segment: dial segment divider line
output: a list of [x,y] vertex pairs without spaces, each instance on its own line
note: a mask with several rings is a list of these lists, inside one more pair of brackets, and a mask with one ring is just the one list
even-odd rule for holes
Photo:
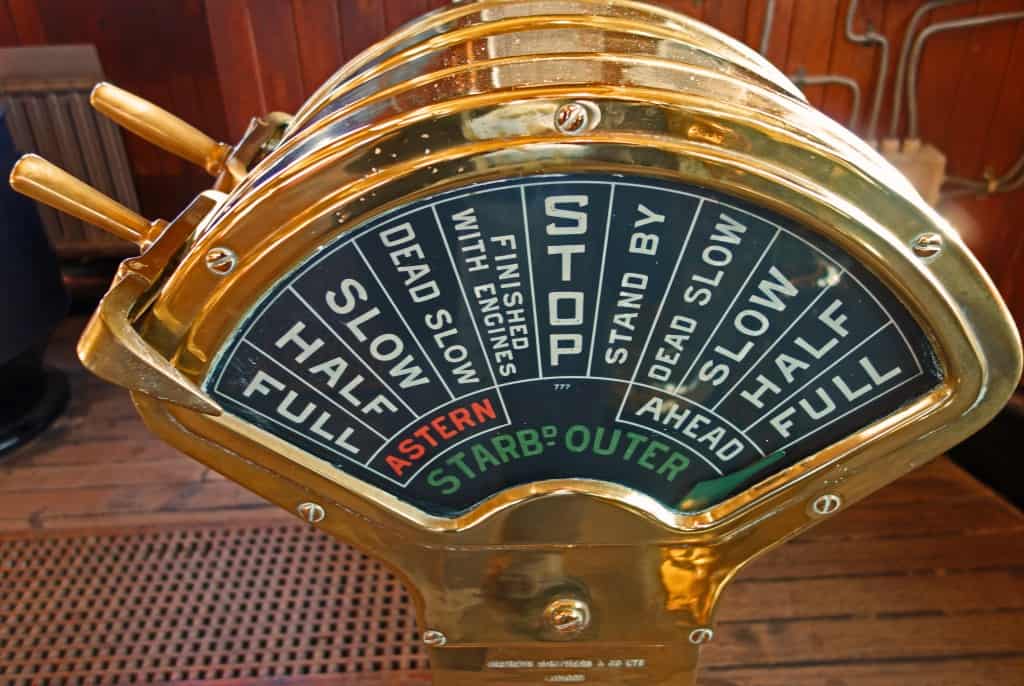
[[251,316],[244,326],[244,330],[238,335],[223,354],[219,353],[217,362],[220,366],[220,370],[215,381],[212,386],[214,393],[223,393],[224,397],[232,398],[229,395],[220,391],[220,386],[229,364],[252,330],[263,318],[287,290],[285,287],[280,289],[264,294],[256,307],[258,314]]
[[431,210],[447,253],[459,287],[479,344],[483,353],[487,368],[493,382],[493,386],[501,404],[505,419],[505,425],[509,425],[511,421],[504,398],[499,380],[493,369],[489,347],[485,345],[478,326],[473,308],[469,300],[450,245],[444,231],[443,225],[435,204],[431,204]]
[[[753,371],[760,363],[778,347],[792,329],[803,319],[825,294],[831,290],[834,284],[830,283],[811,301],[780,335],[776,339],[761,356],[749,366],[743,374],[726,392],[722,397],[711,409],[715,412],[718,407],[728,399],[735,390]],[[846,273],[845,269],[840,272],[839,279]]]
[[724,476],[723,470],[707,457],[702,454],[695,448],[680,441],[676,438],[664,432],[642,424],[628,420],[619,418],[617,421],[623,424],[639,428],[657,435],[672,442],[672,444],[680,446],[708,465],[714,472],[720,476]]
[[587,377],[591,374],[596,343],[596,335],[601,302],[608,245],[610,236],[616,186],[613,181],[610,186],[604,241],[598,277],[598,284],[593,315],[593,321],[587,370]]
[[678,257],[668,281],[668,286],[663,294],[643,347],[637,359],[632,375],[623,395],[616,417],[616,421],[621,421],[622,413],[636,380],[650,344],[661,318],[662,311],[674,284],[680,266],[685,256],[694,229],[706,202],[702,197],[696,208]]
[[[388,437],[373,427],[346,408],[339,404],[329,396],[321,391],[297,374],[271,355],[250,341],[244,340],[242,341],[248,345],[261,355],[265,357],[301,383],[316,394],[324,399],[333,406],[363,426],[384,441],[388,441]],[[236,398],[235,402],[240,402]]]
[[682,376],[674,391],[674,395],[681,395],[680,391],[693,370],[700,361],[708,347],[735,306],[740,297],[754,276],[781,233],[781,228],[776,228],[775,232],[742,284],[737,290],[732,300],[723,313],[721,317],[687,370]]
[[876,336],[894,323],[892,319],[888,319],[885,323],[869,335],[840,357],[834,361],[765,412],[757,420],[745,427],[744,432],[748,431],[755,426],[763,421],[791,399],[813,383],[829,372],[841,362],[861,348]]
[[294,287],[295,286],[289,283],[287,290],[300,301],[307,310],[325,326],[338,341],[344,346],[346,350],[363,364],[382,386],[392,393],[405,408],[414,418],[417,414],[406,402],[397,391],[381,378],[372,365],[370,364],[344,340],[340,334],[332,327],[328,323]]
[[[375,271],[358,244],[357,240],[353,240],[352,245],[367,269],[381,290],[385,295],[389,303],[395,311],[405,327],[411,339],[414,341],[437,376],[441,384],[451,399],[456,397],[448,385],[443,376],[437,368],[432,358],[423,347],[422,343],[412,330],[400,308],[397,307],[390,294],[381,281]],[[418,416],[417,413],[413,412],[414,417]]]
[[[751,211],[725,201],[715,200],[718,205],[764,222],[806,245],[835,267],[843,268],[834,258],[821,248],[800,235],[771,220]],[[902,328],[892,317],[873,289],[867,287],[857,275],[847,270],[848,275],[876,304],[890,319],[903,340],[915,361],[919,372],[923,372],[918,356]],[[702,197],[689,192],[647,184],[623,181],[617,181],[617,185],[638,188],[658,190],[698,198]],[[584,181],[579,183],[597,183]]]
[[519,190],[524,230],[526,242],[525,250],[530,281],[531,298],[534,322],[534,334],[538,368],[538,379],[545,378],[542,356],[538,312],[539,308],[536,293],[532,260],[531,237],[525,192],[525,185],[520,185]]

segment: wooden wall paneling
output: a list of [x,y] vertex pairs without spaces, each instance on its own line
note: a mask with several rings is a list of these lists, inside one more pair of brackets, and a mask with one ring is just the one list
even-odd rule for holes
[[[839,0],[818,0],[811,3],[800,3],[795,9],[792,22],[791,33],[793,39],[789,41],[786,60],[783,64],[783,71],[791,76],[802,70],[809,75],[824,75],[830,73],[831,61],[831,46],[835,35],[828,29],[835,25],[839,7]],[[803,88],[811,104],[820,109],[824,101],[825,86],[807,86]],[[848,120],[841,120],[845,124]]]
[[[935,36],[930,40],[921,60],[919,75],[918,104],[920,113],[920,131],[922,139],[937,145],[944,150],[948,149],[953,136],[948,125],[953,113],[955,100],[966,64],[967,44],[963,33],[952,32]],[[935,10],[931,15],[931,21],[925,25],[977,15],[977,1]]]
[[[968,67],[963,69],[954,100],[955,105],[946,116],[948,132],[942,149],[947,154],[947,169],[950,174],[971,178],[980,178],[989,164],[989,143],[993,138],[1001,140],[1006,148],[1012,130],[1020,129],[1019,122],[999,131],[994,130],[1000,100],[1008,81],[1017,76],[1009,73],[1009,62],[1017,32],[1017,25],[1006,24],[959,31]],[[1001,272],[1002,257],[1018,238],[1015,224],[1004,212],[1002,199],[967,200],[966,205],[971,207],[971,223],[962,225],[964,237],[983,264],[995,273]],[[1020,0],[980,0],[979,15],[1019,9]],[[1010,154],[1015,159],[1022,149],[1018,144]],[[922,120],[930,116],[931,112],[922,112]]]
[[[790,42],[793,20],[798,2],[797,0],[777,0],[770,35],[770,39],[766,56],[772,63],[784,69]],[[759,49],[761,40],[765,14],[765,8],[762,7],[758,20],[752,27],[748,21],[748,40],[752,40],[751,44],[755,50]]]
[[[215,68],[201,0],[189,0],[135,3],[118,0],[97,0],[87,3],[73,3],[60,0],[7,0],[6,5],[15,26],[18,45],[44,42],[48,44],[95,43],[108,79],[174,112],[215,136],[225,136],[226,130],[220,87]],[[133,169],[142,210],[147,216],[172,218],[194,194],[210,182],[202,171],[130,135],[125,135],[125,144]]]
[[[903,0],[886,0],[882,25],[877,29],[886,36],[890,42],[888,73],[886,83],[886,92],[881,105],[877,136],[880,140],[890,138],[890,131],[891,115],[894,104],[894,89],[903,38],[912,16],[922,3]],[[903,115],[907,110],[904,105]]]
[[[991,128],[1006,81],[1010,57],[1017,28],[1017,24],[1001,24],[958,31],[963,46],[965,63],[953,102],[955,106],[949,107],[947,147],[948,169],[951,174],[974,178],[982,175],[986,162],[985,157],[988,139],[993,135],[1004,137],[1008,132],[994,132]],[[978,4],[979,16],[1021,9],[1021,0],[981,0]]]
[[766,14],[768,0],[748,0],[744,33],[742,40],[750,47],[757,52],[760,48],[761,36]]
[[387,35],[387,17],[380,0],[338,0],[339,14],[345,61],[350,60],[363,50]]
[[[869,120],[881,49],[876,45],[859,45],[848,40],[845,35],[845,22],[851,0],[841,0],[836,12],[830,58],[830,69],[833,74],[848,77],[857,81],[861,90],[861,105],[858,119],[862,127]],[[838,86],[825,89],[820,106],[830,116],[844,124],[849,121],[852,113],[852,95],[847,88]],[[856,31],[865,32],[869,22],[876,27],[881,27],[884,16],[884,7],[880,1],[859,2],[854,25]]]
[[[1018,24],[1000,97],[995,107],[994,115],[989,125],[989,135],[985,150],[984,162],[996,175],[1003,175],[1024,153],[1024,84],[1024,24]],[[1012,195],[986,199],[985,204],[1001,208],[999,215],[990,219],[983,227],[985,234],[992,234],[991,249],[986,261],[1018,322],[1018,326],[1024,331],[1024,272],[1020,269],[1024,261],[1024,233],[1020,229],[1021,200],[1024,192],[1018,191]]]
[[702,21],[706,3],[701,0],[664,0],[658,4],[668,8]]
[[17,45],[30,45],[43,44],[47,42],[39,7],[36,0],[7,0],[7,5],[15,27],[17,36]]
[[295,112],[305,99],[292,3],[279,0],[248,0],[248,13],[252,31],[254,45],[258,46],[256,61],[259,70],[258,75],[263,84],[264,107],[271,111]]
[[295,27],[303,89],[306,95],[311,94],[317,87],[334,73],[345,62],[345,51],[341,30],[338,5],[335,0],[293,0]]
[[386,34],[396,30],[406,23],[421,16],[440,5],[451,4],[443,0],[439,3],[433,0],[383,0],[382,7],[385,17]]
[[[1005,174],[1024,152],[1024,76],[1024,21],[1007,27],[1013,27],[1013,33],[1009,40],[1011,47],[1008,53],[1003,78],[995,100],[992,104],[992,115],[987,126],[987,135],[984,147],[983,162],[977,170],[980,174],[987,166],[997,175]],[[1020,2],[1018,9],[1024,9],[1024,2]]]
[[256,44],[251,24],[249,6],[242,0],[206,0],[206,5],[209,33],[212,39],[217,71],[224,95],[224,104],[231,141],[239,140],[252,116],[268,111],[259,63],[260,46]]
[[5,46],[16,45],[19,43],[15,26],[7,4],[0,2],[0,44]]
[[745,40],[749,6],[749,0],[727,0],[727,1],[711,2],[705,3],[704,9],[703,20],[719,30],[741,41]]

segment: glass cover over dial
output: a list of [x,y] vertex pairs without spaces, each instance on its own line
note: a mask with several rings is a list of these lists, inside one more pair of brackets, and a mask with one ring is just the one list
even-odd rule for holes
[[259,300],[219,354],[203,386],[227,411],[429,514],[454,517],[511,486],[553,479],[586,479],[625,485],[679,512],[696,512],[715,505],[899,409],[942,383],[942,373],[928,339],[894,294],[840,247],[784,216],[708,189],[645,177],[571,174],[525,177],[469,186],[398,208],[347,232],[286,275]]

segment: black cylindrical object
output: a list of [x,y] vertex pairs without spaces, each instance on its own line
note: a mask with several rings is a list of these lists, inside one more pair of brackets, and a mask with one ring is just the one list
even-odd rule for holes
[[[0,251],[0,455],[7,453],[39,433],[60,413],[68,399],[67,383],[62,373],[44,368],[42,355],[51,333],[68,310],[68,298],[63,288],[56,258],[45,236],[34,203],[14,192],[5,183],[0,185],[0,237],[3,247]],[[0,169],[9,170],[18,158],[6,124],[6,113],[0,109]]]

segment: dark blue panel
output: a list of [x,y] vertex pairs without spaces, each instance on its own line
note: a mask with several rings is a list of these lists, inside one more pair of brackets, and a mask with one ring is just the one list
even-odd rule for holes
[[890,414],[937,386],[943,377],[926,337],[902,304],[861,265],[821,236],[776,214],[706,189],[636,177],[551,175],[480,184],[402,207],[351,231],[281,280],[251,312],[217,360],[205,387],[228,411],[429,513],[450,517],[509,487],[550,479],[581,478],[622,484],[683,512],[707,508]]

